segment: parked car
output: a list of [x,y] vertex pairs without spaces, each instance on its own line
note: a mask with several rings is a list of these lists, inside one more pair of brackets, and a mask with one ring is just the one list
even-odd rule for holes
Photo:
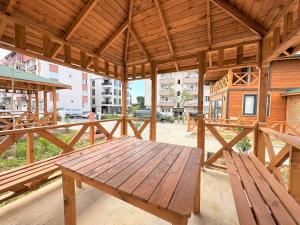
[[[157,112],[157,121],[160,122],[169,122],[173,123],[174,122],[174,118],[173,117],[169,115],[165,115],[159,112]],[[138,110],[134,113],[134,117],[145,118],[151,118],[151,110]]]

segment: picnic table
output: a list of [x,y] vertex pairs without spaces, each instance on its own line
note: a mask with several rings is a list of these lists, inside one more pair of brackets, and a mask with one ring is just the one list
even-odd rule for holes
[[75,180],[92,186],[104,192],[174,224],[186,224],[192,212],[197,213],[200,211],[200,161],[202,150],[195,148],[137,139],[137,138],[125,136],[70,154],[64,157],[56,163],[62,170],[64,202],[64,216],[66,225],[76,225]]

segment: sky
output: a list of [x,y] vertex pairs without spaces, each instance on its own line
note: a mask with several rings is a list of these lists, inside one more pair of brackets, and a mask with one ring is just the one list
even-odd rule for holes
[[145,81],[143,80],[136,80],[131,83],[132,89],[131,93],[132,95],[132,99],[133,103],[136,103],[136,97],[139,96],[145,96]]

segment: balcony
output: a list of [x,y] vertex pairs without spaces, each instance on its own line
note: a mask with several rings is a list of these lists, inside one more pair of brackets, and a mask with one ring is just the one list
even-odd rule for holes
[[186,84],[195,84],[196,83],[197,85],[198,81],[198,77],[184,77],[183,79],[183,83]]
[[186,90],[186,93],[192,96],[198,96],[198,90]]
[[174,78],[160,78],[159,83],[162,84],[168,85],[173,84],[174,84],[175,80]]
[[160,101],[159,104],[159,106],[172,107],[174,107],[175,103],[172,101]]
[[160,90],[159,93],[159,95],[164,96],[169,96],[170,95],[169,90]]
[[198,102],[194,101],[189,101],[185,103],[184,106],[187,107],[197,107],[198,106]]
[[102,101],[102,105],[111,105],[112,103],[112,101]]
[[101,93],[103,95],[112,95],[112,92],[106,91]]

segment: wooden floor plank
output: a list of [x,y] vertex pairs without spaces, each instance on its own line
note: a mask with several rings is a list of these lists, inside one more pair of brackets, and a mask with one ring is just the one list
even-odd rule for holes
[[104,183],[108,182],[111,179],[113,179],[128,168],[130,166],[135,163],[139,160],[143,159],[144,156],[152,152],[155,148],[159,146],[159,143],[151,143],[151,144],[147,146],[142,150],[121,162],[117,164],[113,167],[107,170],[101,174],[94,178],[98,181]]
[[232,151],[231,153],[234,161],[236,165],[238,172],[239,173],[245,189],[249,200],[251,204],[257,220],[259,224],[270,225],[276,225],[276,223],[270,213],[269,209],[260,195],[260,194],[251,177],[244,165],[239,155],[236,153]]
[[194,199],[192,195],[190,195],[190,193],[194,193],[196,190],[197,180],[197,176],[200,176],[200,168],[201,152],[197,149],[193,149],[179,182],[174,193],[174,194],[168,207],[168,209],[173,211],[176,212],[180,212],[180,214],[189,217],[193,208],[194,203]]
[[274,217],[278,224],[283,225],[289,224],[290,225],[296,225],[295,221],[292,218],[286,210],[280,201],[277,197],[272,191],[269,186],[264,180],[258,172],[255,167],[249,159],[247,154],[240,154],[240,156],[253,179],[260,192],[261,196],[263,197],[265,201],[268,205],[272,212],[273,217]]
[[141,158],[124,170],[116,176],[107,182],[105,183],[111,186],[116,188],[120,186],[123,183],[131,176],[140,169],[148,162],[153,163],[152,159],[154,158],[155,160],[155,156],[159,156],[161,155],[165,156],[169,151],[169,149],[166,149],[167,144],[163,143],[161,143],[146,154]]
[[286,209],[290,214],[296,222],[298,224],[300,224],[300,206],[286,190],[281,184],[279,184],[277,180],[270,174],[259,160],[254,156],[250,155],[249,157],[261,175],[268,184],[272,190],[280,200],[283,205],[284,205]]
[[179,155],[183,147],[179,146],[175,146],[174,148],[162,163],[158,164],[160,165],[154,169],[152,172],[136,189],[132,194],[135,196],[140,198],[144,200],[148,200],[151,195],[162,179],[168,171],[175,161]]
[[157,155],[154,159],[149,162],[142,168],[136,173],[133,175],[127,180],[119,187],[120,190],[128,193],[132,193],[148,176],[163,160],[165,160],[166,157],[174,147],[173,145],[168,145],[164,150],[166,151],[161,151],[161,153]]
[[149,145],[149,141],[144,143],[131,149],[126,149],[125,147],[125,151],[124,153],[122,149],[122,154],[117,154],[115,155],[113,154],[106,158],[101,161],[101,163],[97,162],[91,164],[78,170],[77,171],[77,172],[89,177],[94,178],[116,165],[130,157],[136,153],[140,151],[144,153],[151,150],[151,148],[146,148],[149,146],[155,147],[157,145]]
[[230,181],[233,195],[237,213],[240,225],[255,225],[257,224],[254,217],[247,198],[244,191],[236,166],[232,157],[229,150],[224,150],[223,153],[228,172],[228,174]]
[[169,204],[174,192],[182,174],[186,164],[190,156],[192,148],[190,147],[184,147],[181,153],[172,166],[155,190],[149,199],[149,202],[163,208],[167,208]]

